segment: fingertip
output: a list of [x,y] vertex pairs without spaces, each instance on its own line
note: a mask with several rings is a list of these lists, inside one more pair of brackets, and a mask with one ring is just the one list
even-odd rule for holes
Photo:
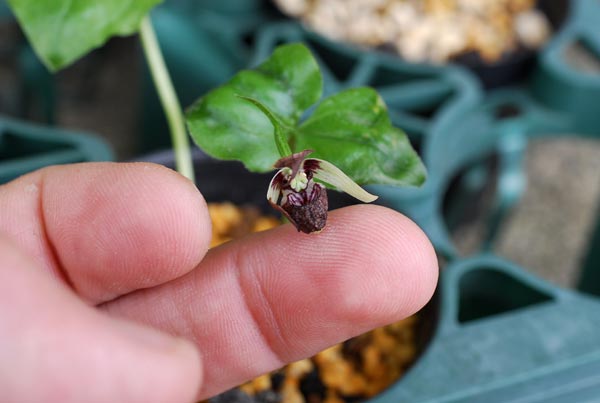
[[209,249],[212,233],[211,228],[212,224],[205,199],[193,182],[176,172],[161,165],[150,163],[139,162],[131,164],[131,169],[136,172],[131,176],[139,176],[146,184],[147,188],[139,196],[139,200],[155,193],[154,203],[147,199],[148,217],[142,217],[148,220],[151,227],[147,232],[152,235],[146,250],[150,254],[146,255],[149,266],[163,267],[164,279],[170,280],[181,276],[192,270],[201,260]]
[[401,302],[406,309],[414,313],[421,309],[431,298],[436,290],[439,272],[437,256],[429,239],[420,227],[408,217],[388,208],[373,205],[380,215],[381,224],[386,242],[382,242],[386,247],[382,255],[383,261],[387,260],[389,265],[397,268],[402,267],[405,278],[396,277],[399,281],[411,283],[409,287],[404,287],[405,297]]
[[[404,215],[385,207],[373,205],[363,205],[355,207],[369,224],[365,232],[374,239],[373,252],[371,257],[373,266],[379,267],[379,272],[382,277],[379,281],[378,289],[389,289],[389,294],[381,293],[381,306],[387,306],[389,310],[381,309],[381,322],[389,321],[390,318],[401,319],[418,311],[431,299],[437,285],[438,269],[436,253],[431,243],[423,231],[410,219]],[[389,287],[382,287],[387,283]]]
[[282,361],[290,361],[308,356],[334,343],[403,319],[420,310],[431,298],[437,284],[437,263],[433,248],[422,230],[413,222],[399,213],[384,207],[372,205],[356,205],[332,211],[326,227],[320,234],[300,234],[290,225],[258,234],[238,243],[233,243],[209,254],[205,263],[218,267],[227,266],[226,262],[234,255],[245,305],[249,306],[256,321],[264,325],[262,331],[271,348]]
[[375,205],[356,205],[332,212],[329,223],[332,234],[344,243],[344,247],[358,260],[354,265],[362,268],[348,275],[348,280],[345,284],[347,296],[345,309],[349,315],[357,318],[362,317],[374,326],[384,325],[404,318],[420,310],[431,298],[437,286],[438,272],[437,256],[431,243],[423,231],[409,218],[391,209]]

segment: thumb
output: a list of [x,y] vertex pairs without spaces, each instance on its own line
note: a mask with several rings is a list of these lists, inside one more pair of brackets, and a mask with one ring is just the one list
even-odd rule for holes
[[199,354],[190,343],[167,335],[150,328],[111,318],[82,302],[68,289],[47,273],[35,266],[34,262],[4,238],[0,237],[0,341],[0,402],[106,402],[110,401],[129,402],[192,402],[199,389],[201,377]]

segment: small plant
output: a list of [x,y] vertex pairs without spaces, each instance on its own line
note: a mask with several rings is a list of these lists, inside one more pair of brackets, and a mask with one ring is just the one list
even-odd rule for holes
[[[187,125],[195,142],[209,154],[217,158],[241,160],[249,170],[261,172],[278,169],[267,191],[268,201],[291,221],[299,231],[309,233],[321,230],[326,224],[328,203],[326,187],[345,191],[365,203],[377,199],[356,184],[421,185],[426,177],[424,166],[401,130],[392,126],[384,103],[375,90],[366,87],[349,89],[320,101],[323,90],[322,76],[316,61],[308,49],[299,43],[279,47],[268,60],[254,69],[241,71],[227,83],[198,100],[187,112]],[[170,126],[177,170],[192,180],[194,176],[183,114],[154,33],[148,13],[160,0],[123,1],[119,0],[65,1],[8,0],[22,27],[40,58],[50,70],[55,71],[70,64],[111,37],[139,32],[147,61]]]
[[[303,44],[290,44],[278,47],[271,57],[255,69],[241,71],[227,83],[199,99],[187,112],[187,123],[194,141],[205,151],[216,158],[240,160],[249,170],[263,172],[278,168],[267,192],[267,197],[272,206],[283,213],[301,232],[309,233],[321,230],[325,226],[327,215],[327,201],[326,186],[343,191],[364,202],[374,201],[376,197],[363,190],[358,184],[421,185],[425,179],[426,173],[422,163],[402,131],[392,126],[384,102],[374,89],[368,88],[352,88],[326,98],[318,104],[323,92],[322,76],[318,64],[308,49]],[[314,111],[308,116],[308,109],[314,107]],[[316,158],[306,158],[311,153]]]

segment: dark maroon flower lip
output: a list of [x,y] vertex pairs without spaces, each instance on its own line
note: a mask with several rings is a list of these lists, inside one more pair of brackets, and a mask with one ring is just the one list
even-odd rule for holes
[[306,158],[313,150],[305,150],[280,159],[275,164],[275,168],[279,168],[270,183],[266,198],[272,206],[283,213],[296,227],[300,231],[307,233],[319,231],[326,225],[328,203],[327,199],[326,188],[313,179],[319,180],[364,202],[372,202],[378,198],[367,192],[334,165],[324,160],[312,158]]

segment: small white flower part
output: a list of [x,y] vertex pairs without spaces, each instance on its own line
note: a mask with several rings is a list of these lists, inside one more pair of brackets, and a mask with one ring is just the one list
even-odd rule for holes
[[326,224],[328,204],[326,189],[323,185],[314,181],[316,178],[364,202],[372,202],[378,198],[367,192],[358,185],[333,164],[323,160],[306,158],[312,151],[306,150],[287,157],[282,158],[276,162],[275,167],[279,169],[271,181],[267,194],[268,201],[274,208],[280,211],[294,224],[299,231],[310,233],[320,231]]
[[297,192],[299,192],[305,189],[306,189],[308,182],[308,178],[305,172],[301,171],[299,171],[296,175],[295,177],[290,180],[290,184],[291,188]]
[[313,160],[318,162],[318,168],[314,173],[314,177],[319,180],[331,185],[340,191],[344,192],[365,203],[369,203],[378,199],[378,196],[369,193],[362,188],[342,171],[334,165],[325,160],[313,159]]

